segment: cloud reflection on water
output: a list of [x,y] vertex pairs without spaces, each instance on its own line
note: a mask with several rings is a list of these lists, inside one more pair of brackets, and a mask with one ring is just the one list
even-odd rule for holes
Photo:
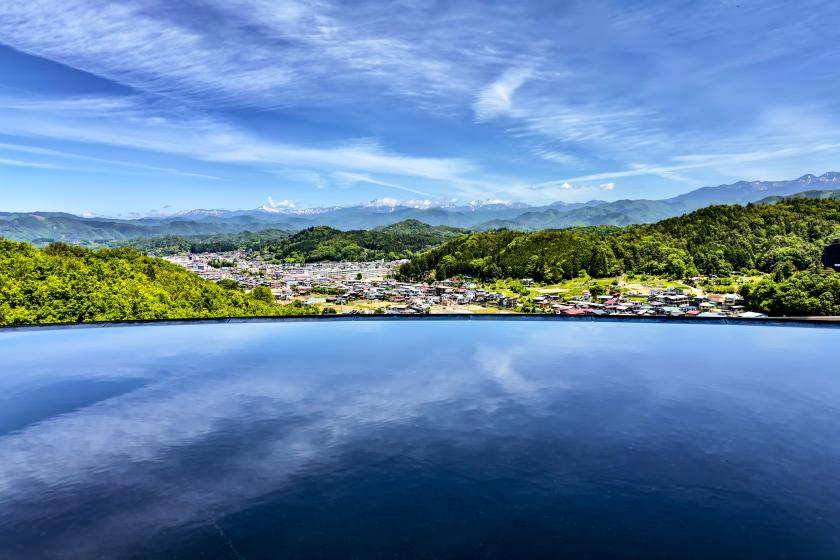
[[[41,525],[56,533],[33,548],[46,557],[81,558],[129,550],[163,531],[214,523],[220,516],[247,508],[313,470],[340,476],[353,466],[341,464],[354,442],[380,437],[399,426],[439,430],[451,445],[469,447],[499,436],[567,409],[569,432],[579,430],[574,414],[592,414],[584,404],[595,398],[614,399],[616,405],[587,424],[594,440],[607,437],[633,441],[644,436],[659,408],[691,405],[710,392],[736,403],[747,417],[778,411],[780,401],[800,391],[810,397],[818,384],[824,399],[840,398],[837,387],[827,389],[820,361],[792,390],[784,367],[763,371],[781,383],[774,392],[742,370],[748,363],[781,366],[795,361],[789,349],[803,343],[824,345],[833,331],[795,329],[768,346],[766,340],[777,336],[773,329],[689,326],[467,322],[413,323],[375,323],[213,325],[15,333],[0,340],[10,366],[0,381],[0,391],[71,379],[145,378],[143,385],[78,410],[50,417],[0,439],[0,534]],[[717,347],[722,355],[707,355],[705,367],[674,347],[675,336],[699,334],[700,345]],[[64,526],[79,511],[97,507],[99,515],[70,530]],[[375,451],[385,458],[407,453],[405,448],[385,446]],[[720,443],[707,453],[738,453]],[[713,426],[707,426],[708,441],[721,442]],[[425,451],[415,447],[410,454],[422,462]],[[762,347],[763,355],[734,351]],[[840,447],[824,451],[836,461]]]

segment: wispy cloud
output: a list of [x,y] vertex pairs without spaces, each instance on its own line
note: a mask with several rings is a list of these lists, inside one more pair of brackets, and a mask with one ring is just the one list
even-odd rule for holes
[[477,121],[481,122],[501,115],[510,114],[513,109],[513,95],[534,73],[528,68],[515,68],[507,71],[498,79],[485,87],[477,95],[473,107]]
[[176,169],[143,164],[133,162],[95,157],[58,150],[33,146],[4,143],[0,143],[0,151],[10,151],[41,155],[53,158],[76,160],[140,170],[164,173],[179,176],[215,180],[221,180],[221,178],[215,176],[204,174],[184,171]]
[[[0,98],[0,111],[13,106],[15,111],[6,112],[0,124],[0,132],[11,135],[57,139],[68,141],[123,147],[188,157],[200,161],[248,165],[282,172],[285,166],[308,167],[315,169],[353,170],[357,172],[376,173],[441,181],[463,180],[466,174],[476,170],[476,166],[467,160],[415,157],[387,152],[372,141],[364,140],[324,147],[299,146],[262,139],[240,128],[210,116],[182,112],[166,115],[150,112],[146,106],[121,100],[113,103],[69,103],[60,99],[57,111],[52,100],[28,101],[24,104]],[[423,194],[421,190],[385,184],[381,185]],[[67,107],[81,107],[75,111]]]
[[610,171],[560,179],[535,184],[532,188],[552,188],[565,185],[571,182],[578,182],[597,181],[628,177],[673,175],[681,171],[700,169],[715,169],[719,170],[728,166],[746,163],[768,161],[799,156],[816,152],[832,152],[840,149],[840,143],[830,143],[791,148],[784,148],[773,150],[753,152],[708,154],[694,154],[678,156],[674,156],[672,165],[656,166],[658,165],[638,164],[633,166],[629,169]]
[[19,167],[25,167],[41,169],[66,170],[69,169],[55,164],[27,161],[15,159],[1,158],[0,156],[0,165]]
[[335,172],[334,175],[338,181],[349,184],[360,183],[365,183],[389,188],[426,196],[435,196],[430,193],[413,188],[389,182],[376,179],[367,175],[357,173],[345,172]]
[[[176,96],[204,103],[275,107],[347,102],[347,92],[354,92],[359,102],[365,98],[359,86],[375,84],[384,92],[421,102],[433,100],[437,109],[453,97],[467,96],[488,70],[504,56],[498,47],[489,47],[485,39],[494,38],[499,47],[508,41],[500,31],[511,25],[504,18],[482,18],[478,13],[450,8],[433,28],[418,28],[415,20],[431,16],[427,8],[407,2],[400,10],[377,4],[359,5],[348,11],[329,0],[276,2],[265,0],[209,0],[196,19],[176,16],[177,10],[164,10],[150,0],[130,0],[116,4],[102,0],[34,0],[30,2],[7,2],[0,5],[0,41],[21,51],[45,57],[147,93]],[[214,25],[203,25],[202,17],[212,19]],[[487,7],[488,13],[500,10]]]
[[107,78],[139,90],[159,94],[180,94],[197,97],[212,94],[217,100],[238,101],[245,94],[262,97],[290,82],[292,71],[278,63],[275,54],[264,45],[247,42],[247,48],[232,50],[226,48],[223,41],[213,40],[209,33],[190,28],[183,22],[177,23],[151,14],[142,3],[128,2],[119,3],[78,0],[55,2],[47,0],[34,0],[30,2],[4,2],[0,8],[0,41],[26,52],[49,58],[63,64]]
[[9,143],[37,145],[64,153],[6,156],[9,161],[63,165],[113,174],[118,170],[249,183],[261,172],[270,178],[260,188],[294,198],[305,188],[313,201],[349,196],[335,189],[342,172],[368,177],[357,185],[467,199],[524,197],[533,203],[552,196],[586,196],[591,188],[608,199],[616,193],[601,186],[623,177],[621,195],[649,186],[648,196],[737,176],[790,175],[835,166],[828,145],[837,143],[840,108],[835,91],[840,76],[832,64],[838,55],[837,7],[813,0],[804,0],[796,19],[782,0],[747,3],[676,3],[657,0],[632,6],[613,0],[572,0],[558,4],[531,2],[343,2],[339,0],[204,0],[200,2],[165,2],[161,0],[29,0],[0,2],[0,43],[9,47],[10,66],[0,69],[0,131]]

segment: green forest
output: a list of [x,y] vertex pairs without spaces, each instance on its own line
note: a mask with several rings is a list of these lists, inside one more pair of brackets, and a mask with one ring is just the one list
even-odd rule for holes
[[587,228],[541,231],[530,233],[497,230],[466,235],[417,256],[398,270],[402,278],[443,278],[465,275],[488,281],[504,278],[531,278],[539,282],[552,283],[587,275],[602,278],[628,273],[653,275],[671,278],[688,278],[701,275],[727,277],[737,270],[742,274],[765,275],[761,281],[740,287],[748,308],[776,315],[840,315],[840,275],[822,267],[819,261],[823,247],[831,238],[840,236],[840,200],[786,199],[776,204],[761,204],[713,206],[653,224],[594,230]]
[[269,289],[256,290],[251,294],[244,294],[235,283],[220,285],[200,278],[187,270],[157,258],[145,256],[130,248],[92,250],[57,243],[40,250],[26,243],[0,240],[0,325],[16,325],[73,322],[256,316],[276,316],[309,314],[317,311],[300,305],[275,305]]
[[[397,271],[401,279],[424,280],[469,276],[487,282],[510,278],[532,278],[537,282],[550,284],[583,277],[606,278],[633,274],[680,280],[702,275],[742,295],[747,308],[772,315],[840,315],[840,275],[820,265],[821,250],[830,239],[840,236],[840,200],[788,198],[774,204],[714,206],[652,224],[622,227],[600,226],[538,231],[531,233],[502,230],[474,233],[443,226],[431,226],[412,220],[373,230],[341,231],[326,227],[313,227],[291,235],[278,230],[199,238],[158,238],[144,248],[160,252],[252,250],[270,262],[300,262],[412,258]],[[39,249],[25,243],[0,240],[0,325],[146,319],[298,315],[318,312],[301,304],[277,305],[267,288],[245,294],[234,281],[211,283],[180,267],[128,247],[93,250],[59,243]],[[738,276],[749,277],[747,282],[734,281]]]
[[467,231],[446,226],[431,226],[415,220],[407,220],[395,224],[371,230],[340,231],[326,226],[319,226],[306,229],[292,235],[285,239],[270,243],[261,250],[262,256],[269,262],[361,261],[384,260],[394,260],[411,257],[417,253],[461,236]]
[[406,220],[398,223],[370,230],[359,230],[343,231],[325,226],[311,227],[295,233],[278,230],[247,231],[236,234],[222,234],[206,236],[171,236],[137,239],[120,245],[127,245],[143,253],[158,256],[163,256],[186,253],[205,253],[241,250],[258,252],[268,262],[368,261],[375,260],[395,260],[405,258],[463,235],[466,230],[444,226],[431,226],[416,220]]
[[126,246],[133,248],[145,254],[156,256],[166,256],[187,253],[205,253],[241,250],[259,251],[272,244],[288,238],[290,233],[285,231],[273,229],[268,229],[255,232],[245,231],[240,233],[230,234],[201,235],[189,236],[166,236],[134,239],[128,242],[112,242],[115,247]]

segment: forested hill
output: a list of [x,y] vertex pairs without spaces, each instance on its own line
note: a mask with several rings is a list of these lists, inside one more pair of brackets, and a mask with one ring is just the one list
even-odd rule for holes
[[416,220],[404,221],[371,230],[342,231],[326,226],[313,227],[294,233],[278,230],[247,231],[235,234],[222,234],[207,236],[168,236],[153,238],[142,238],[120,243],[147,254],[162,256],[189,252],[200,253],[244,250],[261,252],[268,261],[311,262],[329,260],[333,261],[395,259],[409,257],[416,253],[436,246],[464,234],[466,230],[444,226],[431,226]]
[[594,233],[584,230],[548,230],[530,233],[501,230],[469,234],[416,257],[399,270],[404,277],[420,277],[432,271],[441,277],[463,274],[482,278],[527,277],[549,282],[577,277],[584,271],[593,277],[604,277],[623,272],[635,272],[681,277],[703,274],[727,275],[733,271],[754,269],[770,272],[780,265],[802,270],[819,262],[822,247],[831,237],[840,234],[840,200],[787,199],[777,204],[732,205],[707,207],[682,216],[647,225],[620,228]]
[[247,316],[266,316],[300,314],[312,312],[303,307],[274,305],[270,290],[255,290],[255,294],[245,294],[237,289],[229,289],[200,278],[187,270],[157,258],[146,257],[130,249],[106,249],[94,251],[62,244],[51,245],[42,250],[25,243],[0,240],[0,325],[51,323],[90,321]]
[[749,308],[774,315],[840,315],[840,274],[824,268],[820,263],[822,248],[830,239],[840,236],[840,200],[802,199],[785,199],[777,204],[756,204],[707,207],[688,214],[649,225],[594,231],[584,229],[550,230],[528,233],[501,230],[469,234],[418,256],[399,269],[403,278],[446,277],[463,274],[486,280],[509,277],[518,278],[531,277],[538,281],[549,283],[582,276],[607,277],[625,273],[653,274],[673,278],[684,278],[700,275],[729,276],[735,269],[744,274],[766,274],[760,282],[743,287],[742,293]]
[[327,261],[364,261],[384,259],[391,260],[410,257],[415,253],[428,249],[463,235],[465,230],[444,226],[431,226],[415,220],[406,220],[401,222],[372,230],[341,231],[324,226],[310,228],[271,243],[262,249],[264,256],[270,261],[304,262]]
[[112,246],[127,246],[149,255],[160,256],[188,253],[200,253],[221,252],[238,250],[259,251],[274,243],[288,238],[291,234],[286,231],[270,229],[253,232],[248,231],[232,234],[199,235],[191,236],[167,236],[148,238],[138,238],[128,241],[111,243]]
[[64,213],[49,212],[15,213],[0,212],[0,237],[13,240],[30,242],[40,246],[53,242],[64,242],[76,244],[100,245],[111,242],[124,242],[134,239],[167,236],[204,236],[222,234],[235,234],[246,230],[271,229],[293,230],[301,227],[286,222],[276,221],[269,223],[253,219],[204,221],[190,220],[179,218],[148,218],[128,220],[105,218],[87,218]]
[[840,200],[840,190],[808,190],[785,197],[779,196],[770,196],[758,201],[758,203],[767,204],[777,203],[785,198],[796,198],[819,199],[829,199]]

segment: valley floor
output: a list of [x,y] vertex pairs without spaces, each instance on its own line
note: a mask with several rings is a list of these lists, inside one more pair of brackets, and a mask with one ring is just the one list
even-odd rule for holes
[[234,281],[247,291],[261,285],[269,287],[278,304],[294,303],[313,307],[323,313],[350,314],[445,314],[544,313],[577,315],[702,316],[756,316],[745,311],[737,294],[739,285],[758,280],[752,277],[686,279],[682,281],[646,275],[624,275],[608,278],[581,277],[552,284],[538,284],[529,279],[509,279],[481,283],[468,278],[454,278],[431,283],[396,281],[393,276],[400,262],[327,262],[273,265],[262,262],[256,257],[238,252],[175,256],[168,259],[207,279],[217,281]]

